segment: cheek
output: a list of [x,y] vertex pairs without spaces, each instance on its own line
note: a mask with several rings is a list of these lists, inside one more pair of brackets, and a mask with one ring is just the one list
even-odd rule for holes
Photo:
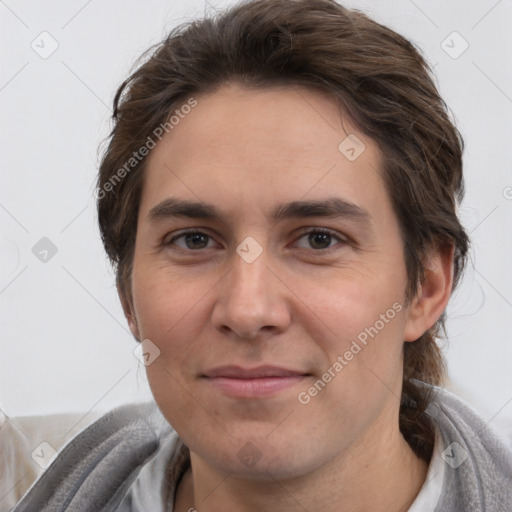
[[202,287],[189,283],[185,284],[168,281],[160,275],[160,279],[148,280],[141,280],[138,285],[136,298],[134,302],[143,338],[148,338],[157,346],[160,352],[157,358],[146,369],[147,378],[154,398],[167,420],[182,434],[185,426],[191,424],[207,426],[188,379],[190,375],[190,361],[193,355],[200,352],[195,346],[201,337],[200,333],[204,328],[204,321],[207,320],[204,301],[200,301],[205,292]]
[[403,309],[403,296],[398,291],[397,283],[401,283],[402,277],[385,272],[357,271],[346,268],[326,279],[302,279],[294,287],[294,291],[300,299],[299,323],[303,323],[313,338],[323,345],[325,350],[330,353],[348,349],[351,341],[359,339],[362,343],[377,333],[393,338],[392,333],[397,334],[403,324],[400,313]]
[[196,315],[201,305],[201,299],[205,293],[205,287],[204,282],[192,281],[184,281],[160,268],[147,268],[134,275],[133,287],[134,305],[141,335],[152,340],[163,352],[169,340],[182,338],[176,335],[188,321],[189,317]]
[[[403,277],[384,272],[375,275],[347,274],[342,278],[315,286],[303,281],[304,288],[298,293],[305,293],[308,288],[310,303],[315,314],[307,313],[306,307],[301,316],[306,330],[323,352],[322,370],[326,372],[319,378],[328,383],[325,390],[318,394],[317,407],[321,404],[331,410],[339,412],[339,416],[357,414],[363,417],[367,414],[368,400],[372,396],[378,406],[389,393],[389,389],[396,390],[401,381],[401,355],[405,321],[403,297],[398,291],[397,284],[402,282]],[[318,387],[323,389],[321,382]]]
[[195,368],[192,363],[202,351],[198,344],[200,339],[205,338],[201,334],[208,319],[206,305],[204,283],[180,283],[164,277],[165,272],[158,274],[160,279],[139,277],[138,283],[134,287],[134,303],[142,339],[148,339],[158,347],[159,355],[151,365],[146,366],[147,377],[154,398],[166,415],[168,420],[179,423],[187,418],[180,419],[183,410],[193,415],[197,412],[197,404],[190,400],[190,393],[188,393],[188,379]]
[[223,439],[226,435],[226,431],[223,427],[224,420],[221,413],[216,410],[215,404],[203,404],[193,387],[190,387],[188,382],[184,381],[177,368],[170,367],[168,361],[164,361],[162,356],[146,368],[147,376],[153,397],[161,412],[168,422],[178,433],[181,439],[189,446],[195,446],[198,432],[205,432],[217,439]]

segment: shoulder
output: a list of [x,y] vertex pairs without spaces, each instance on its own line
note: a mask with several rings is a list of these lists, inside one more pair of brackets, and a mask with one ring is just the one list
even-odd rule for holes
[[124,405],[107,413],[77,435],[64,447],[50,466],[32,486],[13,512],[37,510],[102,510],[107,505],[123,497],[146,462],[155,455],[164,439],[177,438],[175,433],[163,417],[154,403]]
[[2,463],[0,467],[0,509],[10,510],[21,498],[32,484],[43,472],[53,457],[52,454],[57,452],[83,429],[101,416],[99,412],[91,411],[86,414],[74,413],[62,413],[26,416],[18,416],[8,417],[0,411],[0,459]]
[[437,510],[449,511],[454,510],[497,512],[512,510],[512,448],[510,442],[500,435],[476,412],[468,405],[454,394],[444,389],[431,386],[431,401],[426,413],[436,422],[442,437],[442,457],[445,463],[445,476],[442,495]]

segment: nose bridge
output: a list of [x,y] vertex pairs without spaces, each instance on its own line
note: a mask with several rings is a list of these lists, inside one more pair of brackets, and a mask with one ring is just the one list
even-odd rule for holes
[[[240,255],[244,246],[241,244],[237,250],[237,254],[233,259],[233,266],[229,282],[229,288],[227,292],[231,301],[235,301],[241,303],[247,302],[256,307],[256,300],[261,308],[262,301],[267,300],[272,287],[269,277],[268,258],[263,252],[255,258],[253,254],[250,258],[245,258],[244,254]],[[248,255],[251,251],[251,248],[249,248]]]
[[[285,304],[281,303],[283,298],[279,296],[281,292],[269,267],[269,259],[266,252],[262,251],[254,258],[254,248],[249,240],[247,247],[242,242],[233,258],[231,270],[221,284],[213,315],[213,320],[217,328],[226,329],[236,332],[240,337],[255,337],[261,328],[270,326],[284,328],[288,317]],[[251,253],[251,257],[246,256]]]

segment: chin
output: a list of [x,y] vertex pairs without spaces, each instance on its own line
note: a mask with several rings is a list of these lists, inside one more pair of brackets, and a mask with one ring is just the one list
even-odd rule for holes
[[317,454],[310,453],[302,448],[311,444],[306,440],[302,441],[298,434],[287,432],[284,436],[280,436],[269,435],[268,428],[262,436],[237,436],[224,443],[200,443],[204,446],[196,446],[195,455],[204,460],[209,465],[233,477],[258,481],[267,481],[284,480],[298,478],[316,470],[327,461]]

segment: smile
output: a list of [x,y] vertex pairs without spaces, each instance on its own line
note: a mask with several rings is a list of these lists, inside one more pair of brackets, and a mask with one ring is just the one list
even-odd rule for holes
[[226,366],[211,370],[202,376],[209,385],[227,395],[239,398],[253,398],[271,396],[278,392],[291,387],[303,381],[308,375],[299,371],[289,370],[282,368],[267,366],[251,369],[244,369],[240,367],[232,366]]

